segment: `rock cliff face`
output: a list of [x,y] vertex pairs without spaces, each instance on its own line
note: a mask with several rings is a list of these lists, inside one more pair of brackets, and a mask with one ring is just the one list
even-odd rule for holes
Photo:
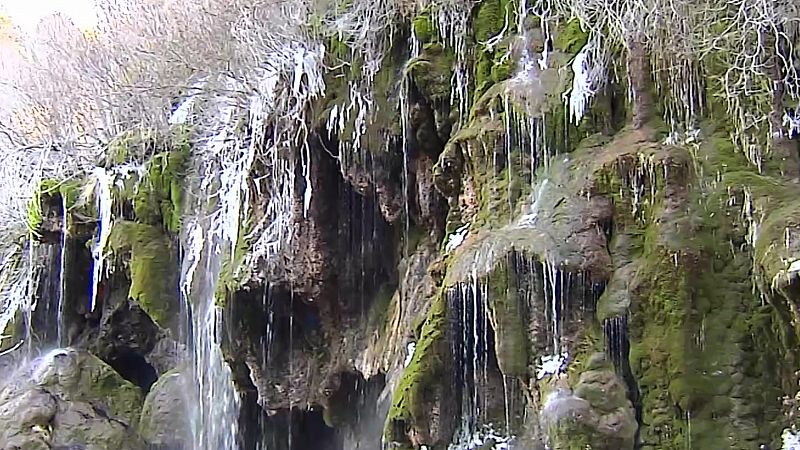
[[[2,357],[5,376],[0,383],[0,449],[191,449],[199,432],[191,411],[209,406],[212,415],[233,415],[235,445],[242,449],[507,449],[779,449],[782,432],[796,425],[800,304],[800,188],[790,176],[800,149],[791,138],[759,168],[746,158],[714,92],[718,67],[707,67],[703,110],[685,130],[664,123],[671,106],[645,51],[634,46],[611,57],[609,83],[593,87],[593,100],[575,121],[566,91],[577,88],[575,64],[589,37],[575,22],[546,24],[532,18],[517,22],[505,0],[483,0],[470,10],[464,54],[448,40],[430,9],[397,23],[371,91],[376,108],[365,123],[339,117],[352,96],[353,66],[334,63],[348,59],[347,43],[330,39],[325,94],[312,104],[309,136],[293,166],[282,168],[297,174],[289,197],[290,235],[272,261],[248,258],[277,195],[258,184],[275,176],[277,162],[257,159],[244,177],[249,192],[235,248],[215,251],[225,256],[216,268],[206,259],[193,259],[187,206],[220,186],[196,187],[203,170],[191,161],[199,145],[183,126],[167,136],[123,136],[114,142],[118,161],[106,161],[112,221],[104,220],[98,179],[44,180],[36,197],[41,209],[35,255],[43,261],[30,325],[20,318],[3,334],[30,337],[26,346],[65,347],[25,361],[13,351]],[[199,382],[198,338],[218,343],[236,390],[235,411],[215,411],[214,388]],[[197,336],[198,305],[185,292],[191,261],[204,273],[220,273],[211,287],[219,315],[209,336]],[[93,276],[92,241],[106,232],[104,273]],[[191,395],[195,390],[212,394],[212,403],[198,406]]]

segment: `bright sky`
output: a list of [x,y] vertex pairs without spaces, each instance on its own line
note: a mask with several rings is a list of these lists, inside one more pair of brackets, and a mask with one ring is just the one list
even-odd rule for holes
[[24,28],[33,28],[45,16],[56,12],[60,12],[71,18],[78,28],[83,29],[92,28],[96,22],[96,16],[94,10],[94,0],[0,0],[0,15],[9,15],[14,23]]

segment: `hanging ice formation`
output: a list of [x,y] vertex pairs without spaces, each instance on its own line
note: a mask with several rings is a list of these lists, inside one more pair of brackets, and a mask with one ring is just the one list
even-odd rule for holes
[[571,118],[577,126],[590,106],[591,100],[603,86],[605,82],[605,62],[604,49],[597,34],[592,33],[590,38],[581,50],[577,53],[572,62],[571,66],[573,73],[573,84],[570,92],[564,94],[568,99],[568,104]]
[[92,249],[93,263],[93,272],[90,305],[90,310],[94,312],[96,305],[98,288],[100,281],[104,274],[105,266],[105,254],[107,242],[110,235],[112,223],[111,211],[112,207],[111,187],[112,181],[108,173],[103,168],[99,167],[93,171],[97,211],[99,212],[98,231],[96,241]]
[[[222,262],[234,257],[237,244],[244,239],[255,239],[244,264],[264,269],[260,276],[279,269],[281,251],[289,244],[295,181],[293,147],[299,144],[305,148],[301,153],[302,174],[305,178],[304,209],[308,210],[312,188],[309,176],[310,156],[306,136],[304,115],[309,102],[325,90],[321,75],[321,49],[311,51],[299,45],[288,45],[266,59],[268,64],[258,72],[257,92],[248,98],[222,97],[202,100],[217,113],[200,126],[202,140],[193,148],[193,169],[199,176],[198,184],[189,187],[195,201],[189,204],[182,234],[182,244],[185,254],[181,276],[181,292],[192,319],[190,348],[193,352],[193,378],[197,381],[192,397],[197,403],[191,402],[194,449],[236,449],[236,442],[239,404],[230,369],[224,360],[220,346],[222,339],[222,311],[218,304],[223,301],[217,289]],[[248,178],[257,154],[271,163],[265,195],[269,200],[263,217],[250,234],[243,235],[239,226],[250,215]],[[246,118],[253,133],[243,137],[236,129],[241,118]],[[226,78],[225,82],[233,93],[240,87],[235,80]],[[236,270],[234,276],[245,277]]]

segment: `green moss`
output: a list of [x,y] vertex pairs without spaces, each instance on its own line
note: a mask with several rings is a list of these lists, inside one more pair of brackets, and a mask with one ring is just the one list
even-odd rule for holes
[[348,59],[351,54],[351,50],[345,41],[341,40],[338,36],[334,36],[329,39],[327,49],[327,54],[333,64],[336,64]]
[[130,271],[131,285],[128,297],[137,303],[156,323],[165,328],[172,328],[177,325],[179,309],[178,288],[178,269],[177,252],[172,241],[160,227],[139,223],[124,221],[118,221],[113,224],[108,246],[116,256],[122,257],[130,251]]
[[454,54],[452,48],[446,48],[437,43],[425,45],[419,58],[410,61],[406,69],[419,90],[434,107],[442,107],[449,104],[454,58]]
[[563,26],[559,27],[557,30],[554,42],[554,47],[563,52],[570,54],[577,54],[586,44],[588,40],[588,33],[583,30],[579,20],[577,19],[572,19]]
[[[746,250],[732,251],[733,246],[743,246],[745,229],[741,224],[741,197],[732,203],[729,199],[746,186],[753,192],[775,192],[777,184],[745,169],[724,136],[715,136],[697,150],[696,173],[714,179],[714,183],[704,182],[687,197],[682,208],[665,208],[660,201],[653,202],[643,221],[642,244],[636,252],[635,273],[627,287],[631,295],[630,333],[631,343],[630,364],[641,390],[645,426],[641,438],[651,445],[644,448],[682,449],[689,440],[697,447],[710,448],[724,440],[734,448],[751,448],[776,436],[779,412],[773,399],[780,397],[781,360],[794,343],[781,336],[781,320],[759,313],[761,301],[753,291],[751,280],[752,257]],[[746,405],[750,405],[773,419],[751,421]],[[634,232],[641,222],[621,221],[616,218],[628,232]],[[685,186],[693,182],[671,176],[667,181]],[[675,197],[676,191],[667,194],[669,186],[659,184],[658,191]],[[688,413],[692,418],[691,431],[684,418]],[[721,173],[707,171],[707,167],[721,168]],[[617,211],[618,217],[626,213],[624,208]],[[754,347],[773,349],[755,352]]]
[[111,367],[95,356],[87,352],[70,350],[69,358],[64,363],[69,365],[57,370],[46,371],[40,381],[41,386],[62,396],[71,401],[80,401],[89,403],[104,411],[106,415],[114,420],[121,421],[132,427],[136,427],[139,419],[143,398],[141,390],[130,382],[124,379]]
[[139,186],[134,199],[134,210],[137,221],[143,223],[151,225],[161,225],[164,229],[174,233],[178,232],[180,228],[182,199],[183,193],[183,179],[188,159],[188,149],[179,149],[155,155],[148,164],[146,176]]
[[[403,67],[408,58],[408,50],[405,39],[395,34],[391,39],[385,37],[388,50],[385,54],[378,71],[374,76],[372,90],[374,103],[370,110],[371,115],[362,134],[356,127],[356,115],[351,113],[338,134],[342,141],[352,141],[354,136],[360,135],[362,148],[376,153],[386,153],[386,135],[399,135],[401,131],[400,117],[396,112],[401,78],[404,74]],[[364,83],[361,67],[364,63],[362,56],[346,50],[349,54],[340,61],[331,61],[336,68],[325,73],[326,94],[314,106],[314,126],[321,129],[326,129],[332,113],[346,111],[351,106],[350,87],[353,83],[360,84]],[[363,156],[358,151],[348,155],[349,163],[362,163]],[[344,53],[343,43],[338,43],[336,47]],[[337,55],[329,55],[330,59],[336,59]]]
[[39,236],[39,230],[43,222],[41,203],[41,198],[38,194],[28,201],[26,211],[26,224],[28,231],[35,236]]
[[513,271],[509,269],[508,264],[501,264],[488,276],[488,295],[487,299],[490,320],[495,334],[494,345],[499,368],[504,375],[510,377],[518,377],[525,380],[527,376],[528,366],[528,352],[527,333],[524,321],[525,317],[517,289],[516,276]]
[[570,356],[571,361],[567,369],[568,379],[571,386],[576,386],[580,379],[580,375],[586,371],[609,367],[609,363],[606,359],[598,360],[597,355],[602,355],[604,350],[603,332],[599,322],[588,322],[581,330],[576,344],[571,350],[572,354]]
[[188,152],[190,145],[189,139],[192,131],[190,126],[181,124],[171,126],[167,133],[158,133],[151,130],[141,129],[130,130],[117,136],[110,141],[106,149],[105,158],[105,167],[109,168],[130,162],[141,162],[147,160],[154,154],[171,150]]
[[493,59],[493,55],[485,52],[480,52],[475,66],[475,97],[480,98],[494,82],[492,78]]
[[408,431],[413,428],[424,430],[430,425],[430,408],[442,399],[444,383],[449,383],[446,368],[449,350],[446,297],[444,291],[440,291],[434,300],[422,328],[413,358],[403,374],[393,396],[392,406],[387,417],[384,434],[387,441],[409,444]]
[[250,244],[245,237],[248,234],[251,223],[249,216],[247,220],[241,221],[238,235],[238,239],[232,255],[225,254],[224,258],[218,279],[217,288],[215,296],[217,302],[220,306],[224,305],[229,297],[234,293],[239,290],[250,277],[252,268],[243,264],[244,260],[250,248]]
[[431,16],[430,8],[426,8],[418,15],[413,20],[412,25],[415,37],[423,44],[432,42],[439,39],[438,32]]
[[38,236],[43,222],[43,217],[56,203],[61,208],[64,203],[70,213],[79,214],[84,220],[98,216],[93,202],[88,202],[81,198],[81,194],[84,187],[85,181],[81,179],[74,179],[59,180],[46,178],[41,180],[34,192],[33,198],[27,204],[27,224],[29,231]]
[[[529,180],[531,176],[530,171],[530,150],[513,147],[510,151],[501,151],[506,144],[504,125],[501,120],[478,116],[471,120],[469,126],[459,131],[451,140],[447,146],[456,145],[462,148],[461,154],[469,156],[464,163],[469,180],[477,196],[478,207],[476,215],[471,221],[474,228],[492,228],[506,225],[516,210],[520,199],[526,198],[531,188]],[[510,152],[510,165],[505,162]],[[498,165],[498,160],[505,161]]]
[[484,42],[497,35],[504,29],[506,23],[514,24],[514,20],[513,16],[515,9],[511,1],[505,0],[483,0],[478,8],[473,27],[477,42]]
[[508,49],[504,47],[500,47],[498,51],[495,52],[492,66],[490,74],[492,81],[496,83],[508,79],[512,74],[513,66],[514,68],[513,60],[510,56],[506,57],[506,53]]
[[511,58],[506,58],[508,48],[504,44],[490,50],[484,44],[491,39],[501,34],[504,30],[508,33],[513,32],[516,22],[516,9],[515,2],[507,0],[484,0],[479,6],[474,20],[473,27],[475,39],[479,44],[477,48],[474,72],[475,85],[473,98],[478,99],[486,92],[491,85],[509,77],[512,69]]

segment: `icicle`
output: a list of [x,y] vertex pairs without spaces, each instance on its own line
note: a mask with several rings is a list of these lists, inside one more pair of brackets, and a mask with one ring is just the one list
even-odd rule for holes
[[583,117],[588,106],[589,101],[593,97],[595,93],[592,87],[588,72],[587,63],[588,56],[585,47],[575,57],[571,65],[574,75],[573,84],[569,99],[570,116],[577,126]]
[[517,27],[517,32],[522,33],[525,29],[525,19],[527,18],[528,10],[527,4],[527,0],[520,0],[518,4],[517,17],[517,22],[516,29]]
[[692,450],[692,428],[691,411],[687,409],[686,413],[687,427],[687,433],[686,440],[687,438],[686,449],[688,450]]
[[504,107],[504,119],[506,131],[506,141],[505,145],[506,149],[507,188],[507,192],[506,193],[509,206],[509,210],[513,212],[512,195],[512,185],[513,163],[512,155],[513,143],[512,121],[513,117],[512,107],[508,95],[503,95]]
[[556,354],[560,352],[560,330],[558,325],[559,317],[559,312],[558,308],[559,304],[558,281],[558,274],[559,270],[551,262],[547,261],[544,264],[546,280],[546,283],[549,283],[550,291],[549,301],[551,310],[551,332],[553,348],[553,353]]
[[92,249],[93,263],[93,272],[91,290],[90,311],[94,311],[96,306],[98,287],[102,277],[104,268],[105,248],[111,231],[112,221],[112,204],[111,189],[112,181],[110,176],[103,167],[98,167],[94,169],[96,203],[99,217],[98,226],[98,235],[95,244]]
[[[410,113],[408,104],[410,96],[410,85],[411,81],[405,71],[401,84],[401,92],[399,98],[399,104],[401,124],[401,144],[403,156],[402,188],[403,200],[403,222],[404,226],[403,245],[403,256],[407,256],[408,250],[408,242],[411,218],[410,213],[408,194],[409,188],[409,161],[410,141],[409,137],[410,129]],[[412,33],[411,41],[416,40]]]
[[502,375],[503,383],[504,406],[505,422],[505,431],[507,436],[511,434],[511,430],[510,428],[511,424],[510,415],[509,400],[508,383],[506,375]]
[[603,47],[596,35],[592,34],[584,46],[573,59],[571,66],[574,75],[571,90],[564,94],[565,99],[568,95],[568,105],[571,119],[577,125],[583,117],[592,99],[604,81],[605,73],[605,56]]
[[800,135],[800,113],[798,113],[796,109],[791,110],[791,112],[788,108],[783,117],[783,126],[787,128],[788,132],[788,137],[793,139]]
[[472,333],[471,339],[472,347],[471,351],[472,359],[471,371],[473,391],[471,402],[473,409],[472,414],[476,419],[476,423],[480,415],[478,404],[478,396],[479,384],[477,381],[477,372],[479,365],[479,349],[478,345],[480,341],[478,326],[479,322],[478,318],[479,308],[479,303],[484,300],[480,295],[482,290],[475,270],[473,267],[473,280],[471,329]]
[[[311,171],[311,154],[309,145],[305,142],[304,149],[304,157],[302,162],[304,179],[305,180],[304,199],[303,206],[304,218],[308,218],[308,214],[312,198],[313,188],[310,175]],[[252,159],[250,163],[252,165]]]

